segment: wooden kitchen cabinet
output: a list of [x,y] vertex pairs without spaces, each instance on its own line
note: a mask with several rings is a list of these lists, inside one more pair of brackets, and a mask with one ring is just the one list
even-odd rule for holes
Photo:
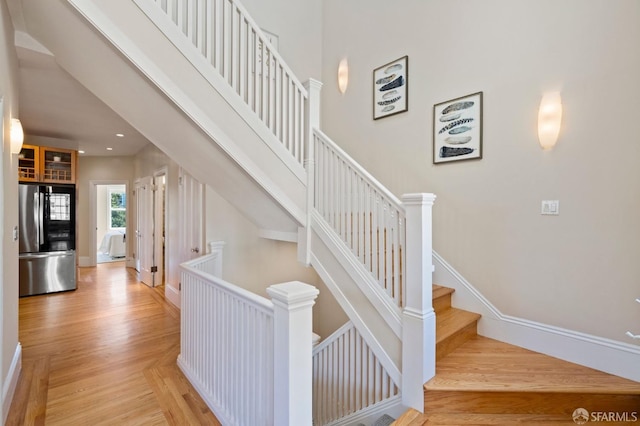
[[76,151],[65,149],[24,145],[19,158],[19,180],[49,183],[76,183]]
[[40,175],[39,173],[40,169],[40,158],[39,160],[40,147],[28,145],[23,145],[23,146],[18,158],[19,162],[18,167],[19,177],[19,181],[32,182],[38,182]]

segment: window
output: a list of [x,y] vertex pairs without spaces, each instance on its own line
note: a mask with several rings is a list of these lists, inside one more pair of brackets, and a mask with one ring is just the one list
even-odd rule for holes
[[108,200],[109,212],[108,216],[109,226],[110,229],[122,229],[126,227],[126,195],[124,186],[120,187],[109,188],[108,193]]

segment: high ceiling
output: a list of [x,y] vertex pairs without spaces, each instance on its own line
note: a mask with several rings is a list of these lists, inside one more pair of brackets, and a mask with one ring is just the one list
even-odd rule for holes
[[126,156],[133,155],[146,145],[149,141],[105,104],[59,66],[48,50],[22,30],[24,26],[15,7],[11,9],[16,31],[16,50],[19,62],[18,76],[19,80],[19,116],[25,132],[25,143],[81,150],[88,156]]

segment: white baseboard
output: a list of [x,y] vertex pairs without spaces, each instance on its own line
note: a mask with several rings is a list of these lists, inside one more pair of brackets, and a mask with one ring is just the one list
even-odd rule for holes
[[434,250],[433,259],[435,270],[433,279],[434,283],[455,289],[454,298],[456,307],[482,314],[478,326],[478,334],[574,363],[632,380],[640,382],[640,347],[626,343],[561,328],[503,314],[493,305],[475,288],[438,254]]
[[174,305],[179,308],[181,308],[181,295],[180,291],[168,283],[165,287],[165,298],[171,302]]
[[15,392],[22,367],[21,353],[22,351],[20,342],[18,343],[7,375],[4,379],[4,385],[2,390],[3,418],[2,424],[5,423]]
[[91,260],[89,256],[79,256],[78,259],[78,266],[81,267],[88,267],[92,266],[91,264]]
[[126,259],[126,266],[127,268],[131,268],[135,269],[136,265],[135,259],[131,257],[130,257]]

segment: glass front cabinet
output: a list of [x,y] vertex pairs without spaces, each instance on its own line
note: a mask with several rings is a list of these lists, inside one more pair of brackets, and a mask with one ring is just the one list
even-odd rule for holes
[[75,171],[76,167],[76,151],[64,149],[24,145],[19,155],[19,180],[50,183],[76,183]]
[[18,167],[19,177],[19,181],[34,182],[38,182],[39,178],[40,162],[39,158],[40,146],[23,145],[22,149],[18,157],[19,162]]

